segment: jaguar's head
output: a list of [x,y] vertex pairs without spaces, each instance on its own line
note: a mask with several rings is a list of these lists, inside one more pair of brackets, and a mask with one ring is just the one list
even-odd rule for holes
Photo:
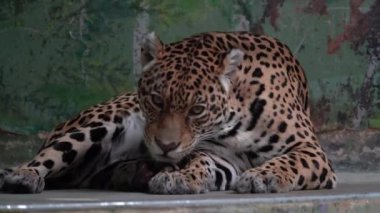
[[153,157],[157,160],[169,162],[177,162],[187,155],[193,150],[202,148],[201,141],[213,138],[217,135],[228,118],[228,97],[231,90],[231,80],[234,71],[243,59],[244,53],[236,48],[228,51],[221,51],[216,48],[210,48],[214,41],[211,35],[203,34],[186,39],[176,43],[168,44],[163,44],[153,32],[146,36],[142,50],[143,73],[138,86],[138,94],[141,107],[146,119],[145,134],[145,142]]

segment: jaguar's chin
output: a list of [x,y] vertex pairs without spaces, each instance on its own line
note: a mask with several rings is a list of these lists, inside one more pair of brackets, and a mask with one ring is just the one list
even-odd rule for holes
[[152,155],[153,159],[159,162],[174,164],[175,164],[181,161],[181,159],[179,158],[174,158],[166,155],[158,154],[159,155],[156,154]]
[[160,162],[176,164],[183,160],[187,155],[188,157],[189,152],[185,151],[178,152],[173,151],[175,152],[164,153],[162,154],[155,153],[151,153],[151,154],[154,159],[155,160]]

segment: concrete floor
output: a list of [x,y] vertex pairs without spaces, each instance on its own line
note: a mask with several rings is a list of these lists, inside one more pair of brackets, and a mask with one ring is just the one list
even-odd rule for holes
[[46,191],[40,194],[28,195],[0,194],[0,212],[40,211],[69,212],[161,212],[268,212],[380,212],[380,182],[375,183],[344,183],[339,185],[337,189],[332,190],[300,191],[288,193],[276,194],[236,194],[230,191],[226,192],[214,192],[206,194],[196,195],[155,195],[139,193],[132,193],[86,190],[56,190]]

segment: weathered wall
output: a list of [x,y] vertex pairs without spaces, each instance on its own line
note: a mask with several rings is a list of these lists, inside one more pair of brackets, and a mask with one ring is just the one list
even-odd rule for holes
[[325,147],[340,170],[367,170],[380,169],[376,163],[380,158],[380,101],[380,77],[378,73],[380,65],[380,0],[239,0],[194,0],[190,1],[152,0],[111,1],[107,0],[61,0],[53,1],[31,0],[16,0],[12,1],[0,1],[0,138],[0,165],[20,160],[20,156],[29,157],[38,146],[39,141],[35,138],[10,136],[9,134],[34,135],[41,131],[48,131],[57,123],[71,117],[77,112],[93,104],[133,88],[139,71],[138,61],[141,38],[141,34],[154,29],[164,41],[171,42],[194,33],[213,30],[218,31],[245,30],[274,36],[288,44],[305,68],[311,85],[313,119]]

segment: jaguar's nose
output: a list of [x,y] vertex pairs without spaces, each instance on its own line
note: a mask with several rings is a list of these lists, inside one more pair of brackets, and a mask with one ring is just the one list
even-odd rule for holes
[[156,137],[155,138],[155,142],[161,150],[165,153],[167,153],[171,151],[176,149],[179,145],[179,143],[177,142],[173,142],[165,143],[161,140]]

